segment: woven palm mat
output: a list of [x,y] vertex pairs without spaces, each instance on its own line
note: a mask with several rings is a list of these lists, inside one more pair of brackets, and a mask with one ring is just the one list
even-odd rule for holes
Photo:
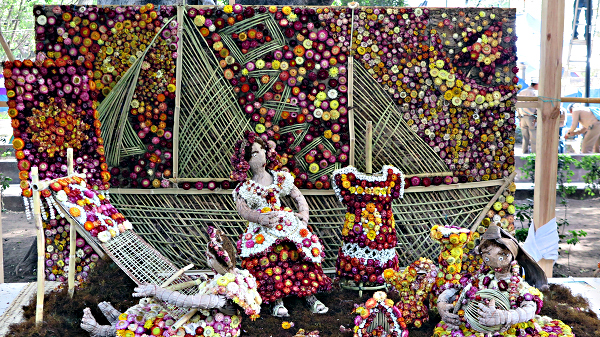
[[249,120],[240,109],[230,84],[226,80],[214,56],[203,48],[203,38],[191,19],[185,16],[183,35],[181,106],[179,124],[179,147],[178,178],[212,177],[217,178],[228,178],[231,170],[229,159],[233,153],[233,144],[244,131],[250,128]]
[[[207,269],[205,253],[207,241],[206,226],[211,225],[218,227],[236,241],[246,228],[246,222],[239,217],[231,195],[225,194],[172,195],[168,194],[120,194],[112,193],[111,203],[120,210],[133,225],[135,231],[148,243],[179,268],[192,263],[199,269]],[[407,265],[422,256],[434,259],[439,253],[439,246],[429,238],[430,228],[435,224],[459,226],[469,228],[500,187],[484,188],[467,188],[458,190],[438,191],[423,193],[406,193],[402,199],[393,204],[398,236],[398,251],[401,265]],[[318,236],[322,239],[327,256],[323,265],[326,268],[334,267],[338,250],[342,243],[341,234],[346,208],[340,204],[334,195],[313,196],[308,194],[306,198],[310,208],[310,224]],[[296,208],[292,201],[284,199],[284,204]]]

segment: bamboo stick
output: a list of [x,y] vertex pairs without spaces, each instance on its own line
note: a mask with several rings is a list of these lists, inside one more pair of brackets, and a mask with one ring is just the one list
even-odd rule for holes
[[0,31],[0,43],[6,54],[9,61],[15,61],[15,58],[10,49],[10,48],[5,40],[3,35],[2,34],[1,29]]
[[55,204],[59,209],[60,212],[67,215],[67,219],[71,225],[69,226],[74,226],[78,234],[85,239],[87,244],[89,244],[100,258],[104,258],[105,254],[104,252],[97,243],[97,240],[92,237],[85,229],[78,225],[78,223],[73,219],[71,219],[71,216],[68,211],[64,208],[60,202],[55,199],[56,203]]
[[366,141],[365,148],[365,173],[370,174],[372,173],[373,159],[373,126],[372,121],[366,121],[366,128],[365,137]]
[[349,154],[349,165],[355,166],[355,147],[356,141],[355,134],[354,111],[353,101],[354,79],[354,59],[351,54],[348,60],[349,61],[348,68],[348,93],[347,91],[348,99],[348,107],[350,107],[348,113],[349,140],[350,149]]
[[185,272],[195,266],[193,265],[195,264],[190,264],[180,269],[176,272],[159,287],[163,288],[169,286],[171,283]]
[[[68,279],[68,295],[72,298],[74,294],[74,282],[76,266],[76,224],[71,217],[67,217],[67,221],[69,222],[70,226],[70,245]],[[74,175],[73,148],[67,148],[67,155],[68,175]]]
[[175,103],[174,118],[173,141],[173,171],[172,173],[174,178],[178,178],[179,160],[179,136],[181,101],[182,69],[183,54],[183,42],[184,36],[183,32],[184,28],[184,6],[177,6],[177,16],[178,28],[177,35],[179,39],[176,63],[176,82]]
[[517,173],[516,169],[510,176],[505,179],[504,183],[500,187],[494,196],[488,203],[484,209],[481,212],[479,216],[476,221],[472,224],[471,229],[471,231],[475,231],[481,222],[485,217],[487,213],[492,206],[496,201],[500,195],[501,195],[511,182],[513,182],[515,177]]
[[85,174],[81,174],[75,173],[74,174],[63,177],[58,178],[51,180],[40,181],[34,182],[32,180],[32,187],[33,191],[41,191],[47,189],[52,183],[56,182],[61,179],[77,176],[83,179],[87,178]]
[[[43,320],[44,294],[45,271],[45,237],[41,215],[41,201],[40,192],[34,190],[33,195],[33,210],[34,220],[37,231],[37,286],[36,309],[35,321],[37,325],[41,324]],[[36,166],[31,168],[30,176],[34,185],[39,182],[39,174],[38,167]]]

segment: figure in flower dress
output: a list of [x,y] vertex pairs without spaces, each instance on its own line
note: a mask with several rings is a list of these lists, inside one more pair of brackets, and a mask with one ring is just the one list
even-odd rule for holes
[[[207,252],[207,261],[217,276],[207,281],[206,276],[198,280],[203,282],[192,281],[173,286],[174,290],[148,284],[135,288],[134,297],[143,297],[138,304],[121,313],[105,301],[98,306],[112,325],[98,325],[89,308],[84,309],[81,327],[95,337],[140,335],[165,336],[213,336],[228,337],[239,336],[241,332],[241,317],[237,308],[243,309],[253,320],[260,312],[261,299],[256,289],[256,280],[248,271],[235,268],[236,250],[230,240],[219,230],[209,226],[208,231],[210,239]],[[175,327],[174,323],[181,317],[173,317],[164,302],[183,308],[199,309],[182,327]],[[199,292],[194,295],[187,295],[175,290],[198,285]]]
[[[496,225],[491,225],[481,238],[481,242],[475,251],[482,256],[484,263],[480,271],[474,275],[463,277],[458,284],[447,283],[444,291],[440,294],[437,304],[442,320],[434,330],[434,337],[449,336],[457,337],[472,336],[482,337],[487,336],[518,336],[522,337],[551,336],[572,337],[571,328],[560,321],[538,316],[543,304],[543,294],[537,289],[548,285],[546,276],[538,265],[519,245],[515,238]],[[527,281],[522,278],[520,272],[522,266],[525,271]]]
[[402,172],[395,167],[386,165],[378,175],[367,175],[358,171],[355,167],[349,166],[335,171],[332,176],[334,189],[341,203],[348,207],[342,231],[343,244],[339,251],[336,266],[337,274],[341,277],[352,280],[357,283],[384,284],[384,279],[382,275],[385,269],[392,269],[398,272],[399,264],[396,249],[397,241],[394,217],[392,211],[392,201],[402,197],[404,190],[404,177]]
[[[329,309],[314,296],[317,292],[331,290],[331,281],[323,272],[321,264],[325,255],[321,241],[312,231],[308,225],[309,217],[309,209],[306,200],[294,184],[294,180],[289,172],[268,170],[277,166],[277,159],[273,142],[268,143],[252,132],[246,132],[244,138],[236,143],[231,161],[234,168],[231,178],[242,182],[234,189],[233,196],[240,216],[249,222],[246,230],[237,243],[237,247],[242,259],[242,266],[257,278],[259,293],[265,303],[273,303],[273,315],[279,317],[290,316],[283,303],[282,298],[293,295],[305,297],[313,313],[326,313]],[[289,195],[299,205],[297,214],[287,207],[282,207],[280,198]],[[252,179],[247,178],[248,169],[252,172]]]

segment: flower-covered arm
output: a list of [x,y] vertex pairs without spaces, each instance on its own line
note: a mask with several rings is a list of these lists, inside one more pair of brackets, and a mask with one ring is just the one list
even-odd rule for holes
[[163,288],[150,284],[145,284],[135,288],[134,291],[133,297],[144,297],[153,296],[162,301],[181,307],[189,308],[210,309],[226,307],[227,301],[225,297],[223,296],[208,294],[186,295],[181,293]]
[[439,295],[437,305],[438,310],[443,321],[453,330],[458,328],[460,324],[460,320],[459,316],[453,313],[454,307],[452,303],[452,299],[458,291],[458,289],[451,288],[444,291]]
[[251,209],[247,204],[244,199],[238,196],[236,199],[236,207],[238,212],[241,217],[250,222],[253,222],[269,228],[273,228],[278,222],[278,216],[277,212],[262,213],[259,211]]
[[296,186],[294,186],[291,191],[290,196],[297,202],[298,206],[298,213],[296,213],[296,214],[300,220],[306,224],[308,224],[309,218],[309,209],[308,204],[305,198],[300,191]]
[[487,306],[482,303],[479,304],[480,323],[487,326],[505,325],[506,329],[515,324],[528,321],[534,318],[536,312],[537,306],[534,301],[524,301],[519,308],[511,310],[496,309],[494,300],[491,300]]

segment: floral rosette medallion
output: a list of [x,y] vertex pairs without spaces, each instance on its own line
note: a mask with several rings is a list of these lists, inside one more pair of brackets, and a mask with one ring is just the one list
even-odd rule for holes
[[[354,321],[354,337],[378,336],[382,336],[382,333],[386,333],[385,336],[404,337],[408,337],[408,330],[402,329],[399,323],[402,321],[400,310],[396,307],[391,299],[387,298],[387,293],[380,291],[376,291],[372,298],[368,299],[364,304],[355,308],[352,313],[357,315]],[[382,326],[374,326],[374,321],[379,314],[383,314],[388,324],[387,329]]]
[[51,184],[48,190],[41,191],[43,196],[48,197],[54,192],[55,198],[71,217],[81,224],[92,236],[97,238],[100,242],[107,242],[112,238],[125,231],[132,229],[132,225],[115,207],[111,205],[109,199],[104,195],[93,189],[88,188],[85,180],[76,176],[59,179],[57,182]]
[[402,298],[395,305],[401,312],[402,321],[399,322],[402,328],[406,329],[407,325],[412,324],[418,329],[429,320],[429,311],[427,301],[438,274],[438,267],[430,260],[422,257],[400,272],[395,271],[392,269],[386,269],[383,274],[386,282],[394,287]]
[[395,248],[397,244],[395,225],[392,209],[392,201],[402,197],[404,192],[404,176],[402,172],[393,166],[385,165],[379,175],[367,175],[358,171],[355,167],[351,166],[335,171],[332,177],[334,190],[340,201],[348,207],[342,231],[343,244],[338,253],[338,258],[336,264],[337,275],[358,282],[366,282],[374,284],[380,284],[385,283],[382,274],[384,269],[398,270],[398,259]]
[[130,308],[119,316],[119,320],[116,325],[117,332],[115,336],[122,337],[149,336],[199,336],[226,337],[239,336],[241,333],[241,315],[228,316],[216,310],[199,310],[188,322],[178,329],[174,329],[173,326],[179,317],[174,317],[160,304],[153,299],[149,298],[143,298],[138,305]]

